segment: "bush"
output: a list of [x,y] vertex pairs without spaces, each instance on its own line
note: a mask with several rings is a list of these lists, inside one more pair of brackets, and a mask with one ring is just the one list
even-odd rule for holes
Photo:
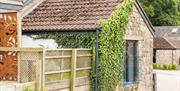
[[172,70],[172,65],[168,65],[168,70]]
[[159,64],[158,63],[158,68],[156,69],[162,69],[163,67]]
[[157,64],[153,64],[153,69],[168,70],[177,70],[177,69],[176,65],[168,65],[164,64],[164,65]]
[[173,70],[177,70],[177,69],[176,65],[172,65],[171,68]]
[[168,65],[163,65],[162,71],[163,70],[168,70]]
[[158,69],[159,67],[158,66],[160,65],[156,64],[153,64],[153,69]]
[[[24,88],[23,91],[35,91],[33,89],[28,86]],[[46,91],[43,87],[42,89],[38,89],[38,91]]]
[[33,89],[31,89],[31,88],[27,86],[27,87],[24,88],[23,91],[33,91]]

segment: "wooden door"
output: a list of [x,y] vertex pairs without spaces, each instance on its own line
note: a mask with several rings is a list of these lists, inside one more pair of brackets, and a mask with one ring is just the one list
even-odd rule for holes
[[[0,47],[17,47],[17,13],[0,13]],[[0,51],[0,81],[3,80],[17,80],[17,52],[10,51],[6,52],[4,52]]]

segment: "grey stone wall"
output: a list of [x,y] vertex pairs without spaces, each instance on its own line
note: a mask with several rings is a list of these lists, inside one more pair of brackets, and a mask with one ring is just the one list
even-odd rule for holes
[[166,64],[168,65],[169,64],[174,64],[178,66],[179,65],[180,57],[180,49],[178,50],[156,50],[156,63],[159,64],[163,64],[161,65]]
[[153,91],[153,83],[152,76],[153,66],[152,68],[153,60],[153,36],[143,20],[143,19],[136,8],[135,6],[133,9],[133,10],[132,14],[131,14],[128,26],[128,31],[126,33],[126,40],[137,40],[138,42],[138,74],[138,79],[137,77],[138,83],[138,91]]

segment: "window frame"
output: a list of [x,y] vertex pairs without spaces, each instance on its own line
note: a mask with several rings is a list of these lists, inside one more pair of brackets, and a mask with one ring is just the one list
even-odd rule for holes
[[[125,47],[124,62],[124,71],[123,78],[124,76],[123,83],[124,87],[127,87],[132,86],[136,84],[137,84],[138,72],[138,41],[136,40],[126,40],[125,43]],[[133,76],[133,82],[131,82],[129,81],[128,83],[127,78],[127,67],[126,69],[127,65],[127,62],[126,64],[127,60],[127,47],[128,49],[127,45],[128,41],[129,43],[133,43],[133,56],[134,54],[133,58],[134,56],[133,60],[134,58],[133,62],[133,66],[134,64],[133,69],[133,73],[134,71]]]

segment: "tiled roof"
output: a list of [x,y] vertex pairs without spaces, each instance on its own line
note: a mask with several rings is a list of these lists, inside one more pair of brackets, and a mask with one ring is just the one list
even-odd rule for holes
[[165,37],[167,38],[159,37],[155,37],[154,40],[154,48],[157,49],[180,49],[180,39],[179,39],[175,37]]
[[154,48],[157,49],[175,49],[174,46],[169,43],[165,38],[160,37],[156,37],[155,36],[154,41],[153,45],[154,43]]
[[155,28],[154,26],[155,32],[155,37],[157,38],[154,38],[154,47],[157,48],[166,48],[164,49],[169,48],[180,49],[180,26],[156,26]]
[[124,0],[46,0],[35,9],[31,13],[24,17],[22,21],[23,23],[23,31],[36,31],[49,30],[47,31],[54,30],[82,30],[86,29],[87,30],[98,29],[100,28],[97,23],[99,19],[105,19],[109,17],[111,13],[115,10],[116,6]]
[[[179,49],[180,49],[180,38],[172,37],[170,38],[166,38],[166,39],[170,44],[174,46],[174,48]],[[179,36],[180,36],[180,35],[179,34]]]
[[[155,31],[155,36],[158,37],[180,37],[180,26],[156,26],[154,27]],[[176,32],[173,32],[173,28],[174,30],[178,29],[177,30]]]

